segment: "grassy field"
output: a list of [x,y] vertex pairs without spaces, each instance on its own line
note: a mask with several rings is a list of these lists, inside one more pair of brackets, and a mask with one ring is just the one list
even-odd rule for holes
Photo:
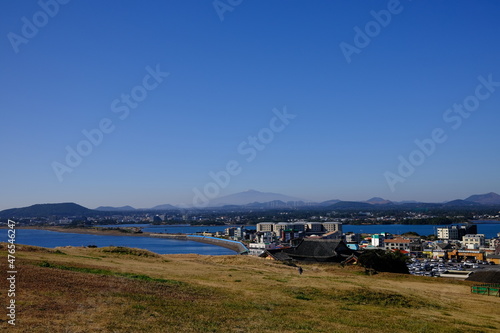
[[[18,273],[16,300],[17,318],[15,330],[7,324],[5,313],[2,317],[2,329],[18,332],[448,332],[492,332],[500,330],[500,298],[470,294],[470,283],[386,273],[367,277],[360,268],[315,264],[303,265],[304,274],[300,276],[295,268],[277,262],[245,256],[157,255],[147,251],[122,248],[60,248],[56,250],[18,245],[16,254]],[[7,254],[4,242],[0,248],[3,258],[0,262],[3,273],[7,270]],[[7,284],[3,281],[2,296],[5,305]]]

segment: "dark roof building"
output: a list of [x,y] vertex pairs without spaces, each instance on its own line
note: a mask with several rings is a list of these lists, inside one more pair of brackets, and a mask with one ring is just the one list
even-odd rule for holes
[[260,257],[268,259],[272,259],[280,261],[289,262],[293,260],[293,258],[291,257],[281,249],[269,249],[264,252],[264,253],[260,255]]
[[306,238],[300,240],[296,246],[290,248],[282,249],[278,251],[274,250],[268,254],[278,260],[283,260],[281,258],[291,258],[298,261],[308,261],[331,262],[339,262],[343,261],[354,253],[343,241],[331,239],[310,239]]

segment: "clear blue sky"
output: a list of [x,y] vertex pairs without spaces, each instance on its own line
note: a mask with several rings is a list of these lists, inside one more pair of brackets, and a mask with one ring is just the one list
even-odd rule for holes
[[[101,205],[147,207],[165,203],[192,203],[194,187],[202,190],[211,180],[209,173],[224,170],[229,160],[238,161],[241,173],[231,176],[228,186],[219,186],[220,196],[250,189],[281,193],[310,200],[365,200],[376,195],[392,200],[446,201],[478,193],[500,192],[500,87],[480,88],[479,75],[500,83],[500,3],[495,1],[401,1],[385,26],[374,22],[371,11],[387,10],[390,1],[297,1],[245,0],[219,16],[211,0],[141,1],[72,1],[59,7],[47,6],[53,17],[43,13],[38,2],[6,0],[0,2],[0,113],[0,149],[3,158],[0,167],[0,209],[52,202],[75,202],[91,208]],[[81,131],[98,128],[101,120],[108,118],[114,127],[70,173],[64,173],[60,182],[53,168],[54,162],[65,164],[67,146],[74,148],[85,138]],[[384,173],[398,175],[399,155],[407,159],[417,147],[414,141],[430,138],[435,128],[442,128],[447,138],[402,182],[396,182],[392,191]],[[248,136],[267,135],[274,108],[282,111],[285,105],[288,113],[295,115],[249,163],[250,153],[240,154],[237,146],[248,149]],[[120,99],[123,94],[140,93],[144,77],[159,64],[160,71],[170,73],[122,120],[125,111],[113,112],[111,105],[118,98],[117,107],[127,108]],[[475,111],[454,130],[457,120],[443,120],[446,110],[474,95],[478,88],[483,97]],[[367,26],[372,29],[369,45],[360,45],[347,62],[340,46],[342,42],[355,46],[355,26],[364,31]],[[36,35],[24,24],[39,24]],[[149,88],[156,81],[148,79]]]

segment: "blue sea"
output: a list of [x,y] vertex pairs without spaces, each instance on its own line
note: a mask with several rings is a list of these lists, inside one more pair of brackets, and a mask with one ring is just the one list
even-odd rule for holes
[[[82,246],[95,245],[100,247],[109,246],[124,246],[144,249],[161,254],[183,254],[190,253],[206,255],[228,255],[233,254],[237,252],[218,246],[190,241],[166,239],[159,239],[147,237],[113,236],[66,233],[42,230],[24,229],[16,229],[16,243],[39,246],[50,248],[69,246]],[[400,234],[411,231],[416,232],[420,235],[426,235],[435,234],[436,225],[403,225],[397,224],[375,225],[355,225],[343,224],[343,232],[367,233],[372,234],[387,232],[394,234]],[[144,232],[161,233],[181,233],[192,234],[206,231],[213,232],[222,231],[231,226],[214,226],[166,225],[136,224],[122,224],[121,227],[131,226],[142,227]],[[486,239],[496,237],[500,230],[500,220],[495,223],[491,221],[476,221],[479,234],[485,234]],[[0,241],[7,241],[7,229],[0,229]],[[248,229],[255,230],[255,226],[244,226]],[[109,225],[101,227],[117,227],[117,225]]]
[[[400,234],[411,231],[417,232],[420,235],[428,235],[435,234],[436,229],[440,225],[409,225],[393,224],[371,225],[357,225],[343,224],[343,232],[368,233],[374,234],[378,233],[387,232],[394,234]],[[179,225],[166,226],[164,225],[153,225],[147,224],[135,225],[131,224],[130,226],[141,226],[145,232],[160,233],[185,233],[192,234],[205,231],[213,232],[222,231],[230,226],[201,226]],[[478,233],[485,234],[485,238],[490,238],[497,237],[497,233],[500,233],[500,221],[479,221],[475,221],[478,229]],[[246,229],[255,230],[255,226],[245,226]],[[107,227],[114,227],[111,225]]]
[[[401,234],[407,232],[413,231],[422,236],[427,236],[432,234],[436,234],[436,228],[442,226],[436,225],[411,225],[391,224],[386,225],[343,225],[343,233],[348,232],[363,233],[374,234],[386,232],[393,234]],[[478,232],[480,234],[484,234],[486,238],[492,238],[497,237],[497,233],[500,233],[500,220],[495,223],[491,223],[494,221],[476,221]]]
[[[206,255],[227,255],[236,254],[236,252],[219,246],[191,241],[150,238],[152,237],[109,236],[56,232],[52,231],[28,229],[16,229],[16,236],[15,243],[20,244],[31,245],[51,248],[69,246],[82,246],[95,245],[99,247],[112,246],[123,246],[144,249],[160,254],[185,254],[190,253]],[[7,229],[0,229],[0,240],[7,242]]]

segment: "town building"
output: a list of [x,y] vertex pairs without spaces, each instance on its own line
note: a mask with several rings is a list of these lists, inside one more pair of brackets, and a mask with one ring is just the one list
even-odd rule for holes
[[288,238],[288,234],[301,235],[297,237],[303,237],[307,235],[321,235],[332,232],[338,232],[341,236],[342,232],[342,223],[338,222],[313,222],[300,221],[296,222],[282,222],[276,223],[268,222],[258,223],[256,226],[256,232],[273,232],[276,237],[281,238]]
[[349,232],[345,234],[345,242],[348,243],[359,243],[362,239],[360,234],[358,233]]
[[248,246],[249,251],[248,253],[249,255],[258,256],[262,255],[266,250],[275,249],[276,247],[277,246],[273,243],[250,243]]
[[371,246],[374,247],[384,247],[385,235],[381,234],[373,234],[371,238]]
[[272,232],[274,231],[273,228],[275,224],[275,223],[270,222],[266,222],[264,223],[258,223],[256,226],[256,231],[259,232]]
[[386,250],[393,250],[406,251],[410,252],[410,245],[411,241],[410,239],[398,238],[395,238],[391,239],[387,239],[383,241],[383,245]]
[[459,261],[474,260],[478,260],[482,261],[486,260],[485,252],[484,251],[476,250],[454,250],[449,252],[448,251],[448,255],[449,259],[454,259]]
[[471,224],[467,224],[463,225],[451,225],[443,227],[438,227],[436,230],[436,235],[438,239],[447,240],[461,240],[464,235],[469,234],[477,234],[477,225]]
[[342,223],[336,222],[323,222],[322,225],[324,231],[328,233],[329,232],[339,232],[341,235],[342,233]]
[[497,265],[500,265],[500,255],[488,255],[487,260],[491,263],[493,263]]
[[315,234],[322,233],[323,231],[323,227],[322,223],[316,222],[310,222],[308,223],[307,224],[307,233],[312,234],[310,233]]
[[463,236],[462,240],[462,244],[464,248],[469,249],[478,249],[485,246],[485,235],[483,234],[467,234]]

